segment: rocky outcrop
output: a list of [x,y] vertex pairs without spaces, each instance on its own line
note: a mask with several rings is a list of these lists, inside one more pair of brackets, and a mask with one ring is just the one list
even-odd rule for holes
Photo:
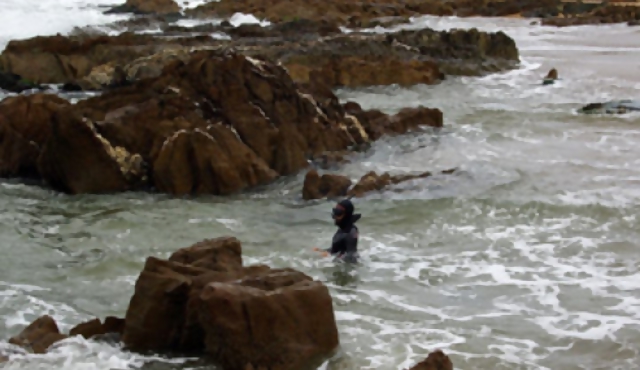
[[326,198],[334,198],[346,195],[353,182],[348,178],[344,176],[333,174],[326,174],[320,175],[317,170],[311,170],[306,174],[304,182],[302,195],[304,200],[308,200]]
[[297,271],[289,269],[272,269],[266,266],[243,266],[239,241],[234,238],[221,238],[205,241],[174,253],[167,261],[149,257],[136,284],[135,293],[128,308],[123,340],[128,348],[138,350],[153,350],[204,351],[225,369],[263,368],[282,369],[296,369],[304,367],[317,358],[330,354],[338,345],[338,335],[329,291],[324,285]]
[[[168,38],[126,33],[116,37],[102,36],[39,37],[22,41],[12,41],[0,57],[0,68],[38,83],[58,83],[86,90],[119,87],[141,79],[158,77],[165,66],[177,61],[188,62],[194,49],[232,49],[237,53],[249,56],[261,56],[282,62],[297,83],[322,83],[332,87],[344,86],[349,87],[396,84],[403,85],[438,83],[447,74],[477,75],[514,67],[519,59],[515,42],[503,33],[488,33],[471,30],[436,31],[428,29],[416,31],[404,31],[386,35],[363,33],[340,34],[335,23],[300,19],[264,28],[254,25],[246,25],[236,28],[224,27],[232,36],[233,40],[215,40],[208,35],[191,36],[192,30],[183,29],[185,33]],[[180,27],[174,27],[172,32],[177,32]]]
[[[0,115],[5,123],[0,126],[13,135],[4,144],[6,148],[2,163],[5,175],[36,174],[54,188],[71,194],[116,192],[150,187],[172,194],[229,194],[273,181],[276,177],[293,174],[307,167],[310,160],[344,153],[351,148],[363,148],[384,134],[399,134],[425,126],[442,127],[442,112],[422,107],[403,110],[391,117],[376,111],[364,111],[355,103],[342,106],[331,90],[319,85],[296,85],[283,67],[265,60],[232,53],[202,51],[194,54],[187,63],[178,60],[164,68],[160,76],[139,81],[72,105],[50,95],[34,95],[9,99],[0,105]],[[28,121],[21,121],[26,108],[32,111]],[[19,151],[11,149],[19,144],[25,147]]]
[[635,112],[640,111],[640,101],[634,100],[616,100],[612,101],[598,103],[591,103],[584,106],[578,110],[579,113],[588,114],[623,114],[631,112]]
[[15,93],[20,93],[24,91],[34,89],[42,90],[46,89],[43,86],[35,84],[29,81],[24,79],[20,76],[13,73],[4,72],[0,71],[0,90],[4,90]]
[[75,83],[92,73],[93,68],[105,68],[101,65],[124,66],[139,58],[152,55],[166,49],[174,49],[178,47],[186,48],[211,44],[214,40],[207,36],[176,38],[160,38],[149,35],[140,35],[129,33],[125,33],[118,36],[99,36],[93,37],[75,36],[67,37],[59,35],[53,36],[41,36],[25,40],[15,40],[10,42],[0,56],[0,70],[19,75],[23,78],[37,84],[48,83],[56,84]]
[[408,370],[453,370],[453,365],[451,361],[448,356],[444,354],[441,350],[436,350],[428,355],[426,359],[412,367],[412,368]]
[[113,8],[104,13],[109,14],[126,13],[143,14],[174,14],[180,12],[180,8],[174,0],[127,0],[125,4]]
[[0,102],[0,176],[7,177],[38,177],[37,161],[43,147],[51,136],[51,122],[55,113],[59,110],[70,105],[68,101],[55,95],[49,94],[37,94],[29,96],[8,97]]
[[423,127],[439,128],[443,126],[443,113],[438,109],[432,109],[423,107],[411,108],[405,108],[401,110],[393,116],[389,116],[378,110],[363,110],[360,105],[354,102],[349,102],[344,104],[344,108],[347,113],[357,118],[365,130],[367,134],[372,140],[376,140],[386,134],[400,134]]
[[[361,197],[369,193],[379,191],[383,191],[394,185],[409,181],[433,176],[433,172],[428,172],[412,175],[398,175],[394,176],[387,173],[380,175],[373,171],[366,174],[351,188],[352,182],[348,177],[334,174],[323,174],[321,177],[315,169],[306,174],[302,192],[304,200],[342,197],[346,196],[357,197]],[[453,174],[457,169],[451,169],[449,170],[441,171],[440,174]]]
[[398,16],[408,17],[424,14],[453,15],[453,9],[446,3],[435,1],[428,2],[417,0],[400,1],[396,0],[356,1],[326,0],[289,1],[285,0],[222,0],[214,2],[209,2],[196,8],[187,10],[186,14],[197,17],[229,17],[235,13],[240,12],[248,14],[252,14],[261,19],[266,19],[275,23],[296,19],[328,20],[345,26],[358,27],[374,19],[383,17]]
[[67,335],[61,334],[55,321],[52,317],[45,315],[36,320],[28,326],[18,335],[9,339],[9,343],[23,348],[29,352],[39,354],[46,353],[46,350],[52,345],[57,342],[67,338]]
[[636,4],[604,4],[599,6],[592,10],[575,14],[568,14],[562,13],[554,17],[544,18],[541,25],[561,27],[597,24],[628,23],[632,24],[634,22],[640,21],[640,7]]

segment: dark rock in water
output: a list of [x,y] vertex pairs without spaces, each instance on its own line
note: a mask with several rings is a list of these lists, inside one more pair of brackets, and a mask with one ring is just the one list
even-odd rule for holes
[[17,177],[38,178],[37,161],[43,147],[51,135],[51,128],[50,123],[55,112],[70,105],[69,101],[52,94],[34,94],[27,96],[22,95],[7,98],[0,102],[0,176],[7,177]]
[[106,334],[113,334],[111,333],[122,335],[124,329],[125,323],[124,319],[121,319],[113,317],[107,317],[103,323],[97,318],[78,325],[71,329],[69,335],[72,336],[80,335],[87,339],[105,335]]
[[13,337],[9,340],[9,344],[13,344],[21,347],[32,353],[41,354],[45,353],[50,346],[57,342],[67,338],[67,336],[60,333],[57,324],[53,318],[45,315],[39,318],[22,331],[18,336]]
[[607,102],[599,103],[592,103],[587,105],[583,107],[578,110],[579,113],[590,114],[623,114],[636,111],[640,111],[640,101],[636,100],[616,100]]
[[[426,178],[433,176],[432,172],[424,172],[419,174],[407,175],[391,175],[387,172],[380,175],[372,171],[362,176],[358,182],[351,188],[352,181],[346,176],[331,174],[323,174],[321,177],[315,169],[306,174],[303,189],[303,199],[306,200],[341,197],[345,196],[360,197],[372,192],[385,190],[391,186],[409,181]],[[439,172],[445,175],[456,173],[456,168]]]
[[116,14],[129,13],[146,15],[147,14],[159,14],[168,15],[177,14],[179,17],[180,7],[172,0],[127,0],[125,4],[114,7],[111,9],[106,11],[105,14]]
[[428,357],[423,361],[417,364],[408,370],[453,370],[453,365],[451,361],[448,356],[444,354],[441,350],[436,350],[428,355]]
[[31,82],[24,79],[19,75],[13,73],[0,71],[0,89],[1,89],[16,93],[20,93],[26,90],[36,89],[43,90],[45,89],[45,87]]
[[558,81],[558,73],[556,69],[554,68],[550,70],[547,75],[543,80],[543,85],[548,85],[553,84],[557,79]]
[[225,237],[201,242],[176,252],[167,260],[149,257],[135,285],[135,293],[128,307],[123,341],[126,347],[133,350],[172,351],[188,351],[198,354],[207,354],[224,369],[270,369],[293,370],[305,368],[320,357],[329,356],[339,343],[331,297],[325,285],[294,269],[273,269],[265,265],[243,266],[240,242],[236,238]]
[[348,177],[334,174],[323,174],[321,177],[315,169],[306,174],[303,187],[303,199],[306,200],[326,198],[333,198],[346,195],[352,184],[351,180]]

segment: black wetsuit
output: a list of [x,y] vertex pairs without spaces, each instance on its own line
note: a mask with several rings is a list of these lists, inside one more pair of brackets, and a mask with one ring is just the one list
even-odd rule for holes
[[331,248],[327,249],[329,253],[346,262],[353,263],[357,263],[359,256],[357,250],[359,231],[355,224],[360,219],[361,215],[359,214],[353,214],[354,208],[349,200],[345,200],[339,204],[345,209],[345,214],[341,221],[337,223],[338,229],[333,238]]

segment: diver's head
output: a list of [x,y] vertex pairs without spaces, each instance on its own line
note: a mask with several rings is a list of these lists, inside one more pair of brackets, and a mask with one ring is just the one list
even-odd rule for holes
[[352,202],[348,199],[345,199],[336,204],[336,205],[332,210],[332,218],[334,219],[334,223],[338,226],[341,226],[351,222],[354,211],[354,207]]

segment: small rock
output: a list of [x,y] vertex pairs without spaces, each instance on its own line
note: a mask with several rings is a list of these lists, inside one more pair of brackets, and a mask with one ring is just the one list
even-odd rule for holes
[[31,352],[38,354],[44,354],[50,346],[57,342],[67,338],[66,335],[61,334],[55,321],[52,317],[46,315],[37,319],[26,328],[18,335],[10,339],[9,343],[19,346]]
[[124,319],[121,319],[113,317],[106,317],[104,324],[97,318],[78,325],[71,329],[70,336],[80,335],[87,339],[106,334],[113,333],[123,334],[124,326]]
[[321,177],[316,170],[311,170],[306,174],[303,189],[303,199],[305,200],[340,197],[346,195],[349,188],[352,184],[351,180],[344,176],[332,174],[323,174]]
[[556,69],[554,68],[552,68],[543,80],[543,85],[548,85],[553,84],[557,79],[558,81],[558,73]]
[[16,93],[20,93],[27,90],[36,89],[42,90],[45,89],[43,86],[25,80],[20,76],[16,74],[7,72],[0,72],[0,88],[8,91]]
[[428,357],[423,361],[417,364],[408,370],[453,370],[453,365],[451,361],[448,356],[444,354],[441,350],[436,350],[428,355]]

